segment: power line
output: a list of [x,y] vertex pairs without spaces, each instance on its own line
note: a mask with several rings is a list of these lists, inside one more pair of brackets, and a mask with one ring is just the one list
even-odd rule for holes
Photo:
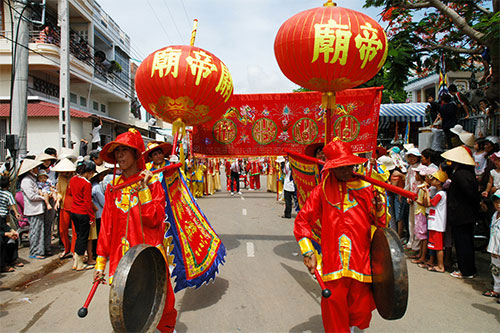
[[184,11],[188,26],[189,29],[191,26],[191,22],[189,18],[189,16],[184,3],[184,0],[180,0],[182,4]]
[[183,38],[181,33],[180,32],[170,9],[168,5],[166,0],[163,0],[164,3],[167,9],[173,24],[180,38],[181,42],[181,44],[183,44],[182,42]]
[[159,23],[167,38],[169,43],[171,43],[171,39],[168,34],[160,19],[158,17],[155,10],[154,9],[151,4],[149,0],[147,0],[148,4],[150,7],[154,15]]

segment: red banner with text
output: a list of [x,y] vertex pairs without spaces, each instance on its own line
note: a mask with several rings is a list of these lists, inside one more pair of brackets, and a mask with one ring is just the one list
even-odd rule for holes
[[[220,119],[201,125],[196,126],[193,131],[193,151],[194,155],[217,156],[264,156],[283,155],[285,148],[291,151],[303,154],[307,146],[314,143],[324,142],[324,132],[325,110],[321,108],[322,95],[318,92],[301,92],[299,93],[267,94],[249,94],[233,95],[230,109]],[[353,152],[368,152],[373,150],[376,146],[379,112],[383,87],[368,88],[346,90],[336,94],[337,107],[332,113],[332,125],[333,137],[338,137],[347,142],[351,142]]]

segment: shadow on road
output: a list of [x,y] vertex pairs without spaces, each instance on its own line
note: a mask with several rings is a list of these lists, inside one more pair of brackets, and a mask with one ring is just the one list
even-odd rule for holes
[[322,322],[321,315],[316,315],[311,317],[310,317],[308,321],[295,326],[290,329],[289,332],[304,332],[308,331],[315,332],[322,332],[324,331]]
[[230,250],[238,248],[241,244],[241,242],[237,239],[236,235],[230,235],[226,234],[228,235],[219,235],[225,248],[226,248],[226,251],[230,251]]
[[318,284],[311,277],[306,271],[305,265],[304,267],[304,271],[297,270],[294,268],[283,263],[281,265],[296,281],[315,301],[319,306],[320,304],[321,290]]
[[[288,242],[275,246],[273,250],[275,254],[283,258],[295,261],[303,262],[303,258],[300,254],[300,249],[297,242],[293,241],[292,242]],[[296,254],[295,256],[292,254]]]
[[191,311],[195,311],[201,309],[209,307],[217,303],[222,297],[226,292],[229,286],[229,281],[220,277],[216,278],[214,283],[204,285],[198,289],[187,289],[184,294],[181,301],[180,307],[178,310],[180,318],[182,313]]
[[492,304],[494,306],[490,306],[483,304],[479,304],[475,303],[471,304],[472,306],[473,307],[486,313],[488,313],[494,315],[494,316],[499,323],[500,323],[500,312],[498,309],[498,305],[496,303]]

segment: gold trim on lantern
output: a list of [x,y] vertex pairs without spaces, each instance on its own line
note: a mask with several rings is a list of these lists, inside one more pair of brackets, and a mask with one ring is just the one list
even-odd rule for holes
[[338,5],[331,0],[327,0],[327,2],[322,5],[325,7],[335,7]]

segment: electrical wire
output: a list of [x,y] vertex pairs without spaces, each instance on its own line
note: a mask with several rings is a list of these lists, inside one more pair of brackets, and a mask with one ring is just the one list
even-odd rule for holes
[[166,36],[170,44],[172,43],[171,40],[171,39],[168,34],[160,19],[158,17],[155,10],[154,9],[151,4],[149,0],[147,0],[147,2],[151,9],[154,15],[160,24],[160,25]]
[[191,22],[189,18],[189,16],[184,3],[184,0],[180,0],[182,4],[184,11],[188,26],[189,29],[191,26]]
[[180,45],[181,44],[183,44],[182,42],[183,38],[181,33],[180,32],[170,9],[168,5],[166,0],[163,0],[164,3],[170,16],[172,23],[173,23],[176,30],[178,34],[181,41]]

